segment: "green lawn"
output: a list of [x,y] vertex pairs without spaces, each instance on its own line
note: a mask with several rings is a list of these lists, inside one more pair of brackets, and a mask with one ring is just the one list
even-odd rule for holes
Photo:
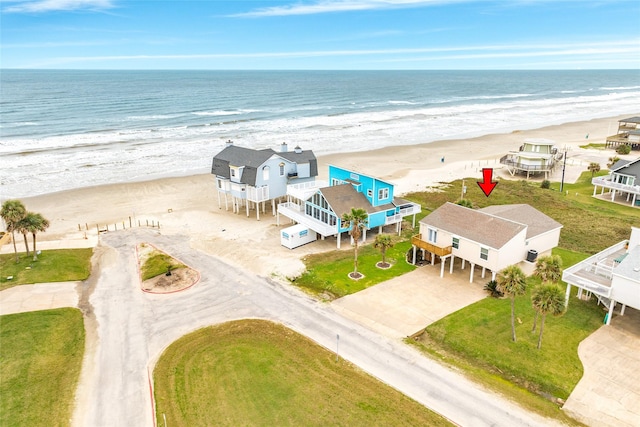
[[[0,255],[0,290],[24,284],[69,281],[80,281],[88,278],[91,271],[92,248],[84,249],[66,249],[42,251],[35,262],[32,257],[27,257],[25,253],[19,253],[20,262],[16,264],[14,253]],[[10,276],[14,276],[10,281],[6,278]]]
[[74,396],[79,377],[84,350],[84,342],[85,338],[82,315],[78,309],[58,309],[0,316],[0,414],[0,426],[68,426],[72,415]]
[[309,291],[326,299],[333,299],[357,292],[381,282],[414,270],[416,267],[406,262],[405,256],[411,245],[405,236],[403,241],[398,242],[391,248],[387,250],[386,261],[393,266],[388,269],[379,269],[375,264],[381,261],[381,252],[371,244],[372,238],[368,244],[359,247],[358,270],[365,277],[359,280],[354,280],[348,277],[349,273],[353,271],[354,265],[354,250],[338,250],[325,253],[310,255],[305,258],[306,270],[302,275],[292,280],[293,284]]
[[164,351],[154,371],[157,424],[164,426],[164,414],[167,426],[195,426],[202,425],[231,426],[340,426],[403,425],[441,426],[450,424],[421,405],[342,360],[336,361],[335,355],[306,338],[281,325],[259,320],[243,320],[205,328],[180,338]]

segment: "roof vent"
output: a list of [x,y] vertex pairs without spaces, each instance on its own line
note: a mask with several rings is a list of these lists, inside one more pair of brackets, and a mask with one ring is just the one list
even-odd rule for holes
[[283,153],[286,153],[288,151],[288,147],[286,142],[282,142],[280,151]]
[[226,146],[228,147],[233,145],[233,141],[229,139],[229,140],[226,141]]
[[299,154],[302,153],[302,150],[300,146],[298,144],[294,149],[295,153]]

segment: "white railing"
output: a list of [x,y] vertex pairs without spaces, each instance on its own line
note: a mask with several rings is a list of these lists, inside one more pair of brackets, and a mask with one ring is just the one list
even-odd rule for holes
[[385,225],[395,224],[401,221],[402,221],[402,215],[400,214],[396,214],[394,215],[385,217]]
[[578,276],[574,274],[565,272],[562,279],[566,282],[572,285],[585,289],[594,293],[608,298],[611,294],[612,288],[604,285],[599,284],[591,280]]
[[332,226],[307,215],[304,212],[303,206],[297,204],[292,202],[278,204],[278,213],[298,223],[302,224],[323,236],[329,236],[338,234],[337,225]]
[[407,207],[401,208],[399,212],[400,216],[404,217],[410,215],[417,214],[421,212],[421,206],[418,204],[412,204],[411,206]]
[[[606,262],[615,254],[625,248],[627,241],[622,241],[564,270],[562,280],[573,285],[586,289],[604,296],[609,297],[611,293],[611,283],[613,276],[614,265],[607,265]],[[578,275],[580,271],[597,276],[608,282],[608,286]]]
[[609,177],[597,177],[592,179],[592,185],[602,186],[602,187],[615,189],[630,193],[640,194],[640,186],[636,185],[629,185],[618,183],[611,181]]
[[269,200],[269,186],[263,186],[261,187],[247,187],[247,200],[254,202],[260,202],[264,201]]
[[300,200],[306,200],[314,194],[318,189],[323,188],[328,186],[328,182],[320,180],[316,180],[314,181],[308,181],[306,182],[287,185],[287,195],[288,195]]

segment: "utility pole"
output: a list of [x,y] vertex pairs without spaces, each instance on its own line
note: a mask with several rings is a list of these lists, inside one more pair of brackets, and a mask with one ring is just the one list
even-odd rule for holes
[[563,187],[565,175],[566,162],[568,149],[569,149],[568,146],[565,145],[564,150],[562,176],[561,183],[560,192],[563,192]]

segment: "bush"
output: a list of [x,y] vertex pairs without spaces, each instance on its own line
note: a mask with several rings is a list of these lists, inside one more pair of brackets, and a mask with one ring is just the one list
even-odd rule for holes
[[616,150],[617,153],[623,155],[629,154],[631,151],[631,146],[627,144],[625,144],[617,147]]
[[551,184],[550,181],[545,179],[546,180],[543,180],[540,187],[544,189],[549,189]]
[[473,205],[471,201],[467,199],[461,199],[456,202],[457,206],[458,205],[469,208],[473,208]]
[[484,286],[484,290],[488,291],[492,297],[496,298],[500,298],[503,297],[503,293],[498,289],[498,285],[496,280],[491,280]]

